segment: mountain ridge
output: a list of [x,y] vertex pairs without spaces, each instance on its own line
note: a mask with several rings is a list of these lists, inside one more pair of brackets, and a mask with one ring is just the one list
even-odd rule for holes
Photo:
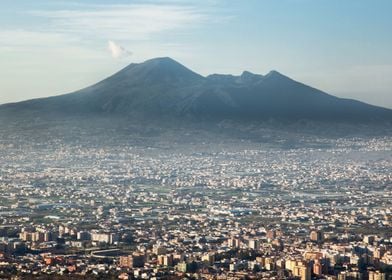
[[139,116],[145,118],[161,118],[167,116],[175,118],[186,118],[192,120],[244,120],[258,121],[272,119],[294,121],[304,119],[320,121],[376,122],[381,121],[392,122],[392,110],[367,104],[359,101],[349,99],[339,98],[294,80],[274,70],[264,75],[256,74],[246,71],[239,75],[212,74],[205,77],[193,71],[176,61],[168,57],[161,57],[148,60],[142,63],[132,63],[114,74],[93,85],[72,93],[0,105],[0,116],[12,117],[19,114],[34,117],[64,115],[110,115]]

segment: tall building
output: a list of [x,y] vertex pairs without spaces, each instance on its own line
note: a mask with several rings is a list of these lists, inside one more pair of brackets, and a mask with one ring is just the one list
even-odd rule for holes
[[379,259],[381,259],[385,252],[386,251],[384,247],[380,247],[375,249],[373,254],[374,258]]
[[288,266],[292,268],[291,272],[292,271],[293,276],[300,277],[301,280],[311,280],[311,270],[306,263],[307,262],[301,261],[295,261],[296,264],[293,268],[293,261],[289,261],[292,263],[287,263],[286,261],[286,265],[290,265]]
[[311,280],[311,272],[309,268],[310,267],[304,266],[303,265],[300,269],[300,274],[301,280]]
[[23,231],[19,234],[19,238],[24,241],[32,241],[32,233],[27,231]]
[[160,255],[157,257],[158,261],[158,264],[162,266],[167,266],[165,267],[169,266],[169,267],[173,266],[173,256],[170,254],[166,255]]
[[368,275],[368,279],[371,280],[386,280],[386,274],[384,273],[379,272],[381,271],[369,271]]
[[118,234],[114,233],[108,233],[92,232],[91,235],[91,239],[92,241],[105,243],[112,244],[118,242],[119,238]]
[[293,272],[294,270],[295,265],[296,267],[297,261],[293,259],[292,259],[286,259],[285,264],[285,268],[290,271]]
[[265,260],[265,269],[270,271],[275,269],[275,259],[271,257],[266,257]]
[[319,260],[317,260],[319,259],[315,260],[315,262],[313,266],[313,272],[315,275],[319,275],[318,276],[323,274],[323,267]]
[[249,245],[248,245],[250,249],[257,250],[261,249],[260,248],[260,244],[259,240],[251,239],[249,241]]
[[310,240],[316,242],[321,242],[323,239],[323,232],[319,230],[313,230],[312,232],[311,230],[310,236]]
[[44,233],[40,232],[35,232],[31,235],[32,237],[31,238],[33,242],[44,242],[44,237],[45,239]]
[[230,238],[228,241],[228,246],[232,248],[239,248],[240,246],[240,240],[237,238]]
[[119,261],[119,265],[122,267],[126,268],[143,267],[144,265],[145,258],[144,254],[138,253],[134,253],[131,255],[125,256],[121,256]]
[[208,265],[213,265],[215,261],[215,255],[211,253],[207,254],[206,254],[202,256],[202,261]]

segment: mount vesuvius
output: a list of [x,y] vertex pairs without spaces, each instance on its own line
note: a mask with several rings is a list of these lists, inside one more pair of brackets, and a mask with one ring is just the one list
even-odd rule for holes
[[194,72],[170,58],[155,58],[138,64],[133,63],[111,76],[91,86],[73,93],[6,104],[0,106],[0,118],[21,118],[48,117],[53,118],[70,116],[74,117],[83,116],[122,116],[147,119],[158,119],[166,117],[193,120],[216,120],[257,121],[273,119],[278,120],[304,120],[335,122],[366,122],[381,121],[392,122],[392,110],[371,105],[354,100],[338,98],[289,78],[273,70],[265,75],[254,74],[246,71],[239,76],[214,74],[204,77]]

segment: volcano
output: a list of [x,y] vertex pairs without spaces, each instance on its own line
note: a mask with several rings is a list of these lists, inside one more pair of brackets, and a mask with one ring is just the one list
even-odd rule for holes
[[392,110],[367,104],[356,100],[339,98],[294,80],[276,71],[272,71],[265,75],[254,74],[245,70],[240,76],[215,74],[205,77],[194,72],[171,58],[166,57],[151,59],[141,63],[133,63],[111,76],[91,86],[72,93],[44,98],[35,99],[14,103],[5,104],[0,106],[0,118],[68,117],[91,116],[108,116],[140,118],[157,120],[165,117],[185,119],[192,121],[206,120],[210,121],[233,120],[240,121],[287,120],[291,121],[304,120],[336,122],[392,122]]

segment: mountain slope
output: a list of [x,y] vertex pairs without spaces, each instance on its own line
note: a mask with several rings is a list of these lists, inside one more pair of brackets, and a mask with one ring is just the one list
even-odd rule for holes
[[11,118],[15,116],[32,117],[46,117],[92,115],[107,116],[105,115],[127,116],[159,119],[163,117],[186,118],[192,120],[222,120],[226,119],[258,121],[268,119],[294,120],[305,119],[323,121],[359,121],[363,122],[376,121],[392,122],[392,110],[369,105],[358,101],[338,98],[293,80],[273,70],[265,76],[251,73],[246,71],[239,76],[216,74],[204,77],[192,71],[170,58],[155,58],[139,64],[131,64],[113,75],[96,84],[76,92],[59,96],[30,100],[17,103],[7,104],[0,106],[0,116]]

